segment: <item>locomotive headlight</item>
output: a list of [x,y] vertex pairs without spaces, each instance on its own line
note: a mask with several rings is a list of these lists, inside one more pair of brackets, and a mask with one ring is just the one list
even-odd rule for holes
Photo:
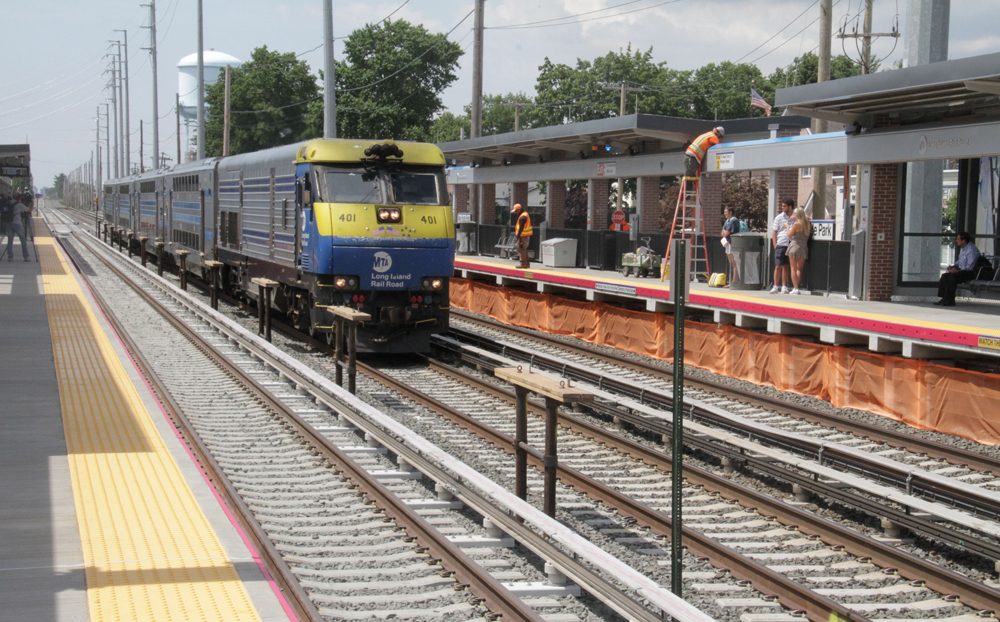
[[431,282],[431,289],[435,290],[439,290],[443,287],[442,286],[443,283],[441,279],[433,279]]
[[424,278],[421,282],[421,286],[423,290],[436,291],[442,289],[444,281],[440,278]]
[[335,286],[339,289],[343,289],[347,287],[347,279],[343,277],[338,277],[335,281]]
[[358,278],[354,276],[334,276],[334,287],[339,290],[355,290],[358,286]]
[[401,221],[401,211],[397,208],[379,208],[377,211],[377,219],[379,223],[397,223]]

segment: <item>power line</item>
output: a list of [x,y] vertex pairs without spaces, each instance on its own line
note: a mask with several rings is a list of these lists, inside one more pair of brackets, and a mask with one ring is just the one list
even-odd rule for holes
[[[809,28],[816,24],[819,20],[818,16],[816,19],[811,22],[780,44],[774,48],[750,62],[750,64],[756,64],[758,61],[774,52],[782,47],[800,34],[801,34]],[[836,7],[842,0],[838,0],[833,3],[832,7]]]
[[809,7],[791,21],[784,27],[755,48],[738,59],[735,63],[738,63],[755,52],[775,38],[784,31],[790,27],[818,3],[819,0],[815,0]]
[[618,17],[648,10],[683,1],[681,0],[668,0],[658,4],[618,13],[612,15],[602,16],[562,23],[533,25],[529,23],[518,25],[512,25],[490,28],[493,29],[518,29],[541,28],[576,24]]
[[562,21],[582,16],[606,11],[643,1],[644,0],[633,0],[608,7],[562,17],[519,24],[513,24],[494,27],[488,29],[502,29],[517,28],[551,22]]

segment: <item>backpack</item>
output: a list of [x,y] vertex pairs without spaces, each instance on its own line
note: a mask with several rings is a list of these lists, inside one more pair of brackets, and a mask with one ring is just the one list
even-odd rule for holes
[[992,280],[996,274],[992,263],[988,257],[982,254],[980,254],[972,270],[974,279],[983,280]]
[[13,205],[6,201],[0,201],[0,222],[5,223],[11,222],[13,219]]
[[744,233],[749,232],[749,228],[746,222],[742,220],[739,220],[739,233]]

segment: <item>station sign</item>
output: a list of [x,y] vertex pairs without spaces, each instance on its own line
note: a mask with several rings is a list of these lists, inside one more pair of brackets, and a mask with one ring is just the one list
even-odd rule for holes
[[835,220],[812,220],[812,239],[824,241],[833,241],[835,238]]
[[0,175],[11,177],[27,177],[30,175],[30,171],[29,167],[14,167],[4,166],[0,168]]
[[456,215],[456,222],[461,223],[472,223],[471,217],[471,213],[465,212],[458,212]]
[[611,161],[609,162],[602,162],[597,164],[597,177],[616,176],[616,161]]
[[733,169],[735,165],[735,152],[725,152],[723,153],[716,153],[716,170],[722,170]]

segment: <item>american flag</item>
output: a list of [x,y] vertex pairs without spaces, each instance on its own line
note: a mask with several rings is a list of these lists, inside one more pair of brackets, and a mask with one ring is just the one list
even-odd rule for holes
[[751,107],[757,107],[762,109],[766,112],[766,116],[770,116],[772,108],[772,106],[766,102],[753,87],[751,90]]

